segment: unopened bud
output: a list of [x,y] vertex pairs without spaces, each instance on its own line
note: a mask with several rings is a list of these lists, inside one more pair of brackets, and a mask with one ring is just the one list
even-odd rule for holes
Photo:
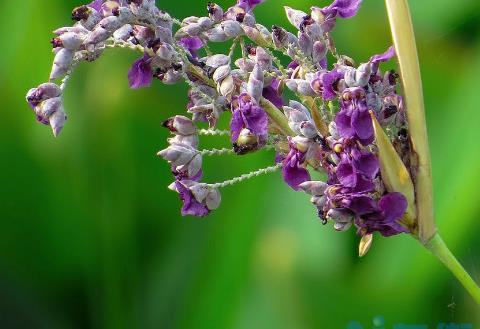
[[290,23],[298,29],[300,29],[302,23],[304,19],[307,15],[306,13],[299,10],[296,10],[291,8],[285,5],[285,9],[287,17]]
[[244,34],[243,30],[239,22],[231,20],[226,20],[221,23],[221,27],[222,27],[226,35],[230,38],[234,38]]
[[325,192],[328,186],[329,185],[325,183],[320,181],[307,181],[299,185],[300,189],[301,189],[305,192],[311,195],[320,196],[324,195]]
[[218,5],[214,3],[210,2],[209,2],[207,6],[207,10],[211,19],[215,22],[217,23],[221,21],[222,21],[224,13],[223,9]]
[[247,93],[254,99],[258,102],[260,99],[262,95],[264,84],[264,75],[262,70],[258,64],[256,65],[255,65],[254,69],[250,75],[249,80],[247,86]]
[[162,125],[167,128],[173,133],[185,136],[196,134],[197,130],[197,128],[195,125],[192,120],[184,116],[178,115],[177,115],[165,121],[164,121]]
[[218,67],[215,71],[212,78],[213,78],[214,82],[218,84],[220,82],[226,78],[230,75],[231,71],[230,65],[225,65]]
[[50,80],[54,80],[66,74],[68,71],[73,60],[74,52],[74,51],[68,49],[62,48],[57,53],[55,57],[50,76]]

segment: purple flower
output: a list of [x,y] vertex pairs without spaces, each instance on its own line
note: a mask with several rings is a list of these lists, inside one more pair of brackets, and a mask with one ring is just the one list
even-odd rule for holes
[[309,172],[305,169],[304,164],[306,160],[306,153],[302,152],[297,148],[295,144],[290,141],[290,151],[283,161],[282,174],[285,182],[296,191],[300,189],[299,185],[307,181],[311,181]]
[[359,140],[364,146],[372,143],[374,139],[374,132],[370,114],[366,102],[365,94],[362,88],[350,88],[345,91],[341,103],[341,111],[336,116],[335,121],[338,132],[342,138],[353,138]]
[[370,62],[372,65],[372,72],[375,73],[378,71],[378,67],[381,61],[382,62],[386,62],[390,60],[392,58],[396,56],[395,47],[391,46],[382,54],[375,55],[370,58]]
[[401,193],[393,192],[385,195],[378,201],[378,205],[376,211],[361,217],[358,217],[355,222],[357,226],[367,234],[377,231],[386,237],[402,233],[408,233],[408,230],[397,222],[405,213],[408,204],[406,198]]
[[280,91],[280,81],[276,79],[274,79],[271,84],[271,85],[263,89],[263,93],[262,94],[264,98],[268,100],[277,107],[279,108],[283,107],[284,103],[284,101]]
[[263,0],[238,0],[237,2],[237,6],[242,8],[243,9],[247,12],[251,12],[257,5],[265,1]]
[[232,102],[232,118],[230,123],[231,137],[231,142],[239,146],[243,146],[243,137],[247,137],[243,134],[250,134],[251,139],[245,141],[247,146],[251,147],[250,151],[264,145],[268,135],[268,117],[264,110],[258,105],[254,101],[248,94],[244,93],[237,97],[236,96]]
[[182,199],[183,205],[181,210],[182,216],[190,215],[198,217],[203,217],[209,214],[211,212],[206,205],[201,203],[197,201],[192,192],[185,184],[185,183],[189,181],[175,181],[175,187],[180,196],[181,201]]
[[355,16],[358,11],[361,4],[362,0],[335,0],[332,4],[328,6],[321,9],[321,11],[325,16],[330,17],[336,17],[337,15],[343,18],[349,18]]
[[181,39],[180,39],[179,43],[188,51],[189,51],[192,57],[194,58],[198,58],[198,53],[197,51],[202,48],[203,48],[204,45],[202,40],[198,37],[186,37]]
[[152,70],[150,66],[150,57],[145,53],[143,57],[135,61],[128,72],[128,76],[130,88],[135,89],[146,87],[150,86],[152,80],[153,74]]
[[321,94],[324,100],[334,100],[337,96],[337,90],[336,88],[339,81],[344,78],[344,73],[339,72],[336,68],[329,72],[317,72],[315,79],[312,80],[311,85],[312,88],[316,93]]

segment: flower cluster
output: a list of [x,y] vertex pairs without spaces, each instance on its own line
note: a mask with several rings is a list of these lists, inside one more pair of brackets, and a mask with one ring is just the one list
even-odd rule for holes
[[[154,0],[96,0],[89,4],[75,8],[72,13],[73,26],[58,29],[52,42],[55,57],[49,81],[28,92],[27,100],[35,112],[38,121],[51,126],[56,137],[67,119],[63,108],[62,93],[75,66],[81,61],[95,61],[107,48],[127,48],[141,53],[128,72],[129,86],[134,89],[150,86],[155,79],[169,85],[182,81],[189,86],[187,112],[192,118],[181,115],[168,119],[163,124],[172,134],[168,147],[157,154],[169,163],[175,180],[169,187],[178,193],[183,203],[182,215],[205,216],[220,205],[220,188],[263,174],[281,169],[284,180],[291,188],[309,193],[323,223],[333,222],[335,230],[344,231],[355,225],[362,238],[378,231],[385,236],[411,231],[412,227],[403,218],[411,201],[385,183],[386,175],[379,160],[382,150],[376,141],[377,135],[373,124],[378,123],[392,145],[404,144],[408,134],[402,97],[397,92],[398,76],[393,70],[382,72],[379,65],[396,56],[393,47],[357,66],[348,56],[337,53],[331,34],[338,20],[355,16],[362,0],[336,0],[326,7],[312,7],[309,13],[285,7],[286,14],[296,33],[276,25],[269,29],[257,22],[253,10],[264,0],[240,0],[225,10],[215,3],[208,3],[205,16],[177,20],[157,7]],[[219,183],[202,183],[202,157],[229,154],[242,155],[269,149],[276,150],[275,165]],[[230,136],[231,148],[206,150],[199,148],[200,136]],[[226,53],[212,53],[209,44],[229,41],[230,46]],[[229,114],[230,122],[229,129],[219,127],[219,117]],[[324,173],[325,181],[311,180],[313,171]],[[405,157],[409,147],[398,148],[394,156]],[[281,63],[285,56],[290,58],[289,62]],[[285,99],[293,93],[296,99]]]

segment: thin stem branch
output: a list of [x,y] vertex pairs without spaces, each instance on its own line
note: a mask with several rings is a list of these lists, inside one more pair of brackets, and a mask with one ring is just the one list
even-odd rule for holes
[[454,275],[460,282],[473,298],[479,306],[480,304],[480,288],[477,284],[461,265],[449,249],[441,237],[437,232],[428,242],[425,247],[445,265]]
[[272,173],[278,170],[283,166],[280,162],[279,164],[248,173],[220,183],[210,184],[206,184],[211,188],[221,188],[236,184],[237,183],[245,181],[258,176],[267,174]]

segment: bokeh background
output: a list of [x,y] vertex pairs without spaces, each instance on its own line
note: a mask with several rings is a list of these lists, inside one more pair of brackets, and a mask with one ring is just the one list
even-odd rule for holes
[[[37,124],[24,99],[25,91],[47,79],[52,59],[49,41],[53,28],[70,24],[70,10],[82,2],[78,0],[2,1],[0,27],[4,34],[0,54],[0,97],[1,101],[0,160],[0,328],[147,328],[328,328],[347,328],[350,321],[359,321],[365,328],[380,327],[383,317],[386,329],[397,323],[426,324],[435,329],[440,322],[471,323],[475,329],[480,327],[480,311],[448,271],[410,237],[376,238],[371,251],[363,260],[356,257],[358,239],[353,231],[341,234],[321,225],[306,197],[284,186],[278,173],[223,190],[223,206],[206,219],[181,218],[178,196],[165,188],[171,180],[168,165],[154,154],[166,144],[167,133],[159,123],[173,114],[183,112],[187,101],[185,86],[165,86],[155,83],[151,89],[129,91],[126,76],[130,63],[138,56],[122,49],[110,51],[94,64],[80,64],[65,95],[69,121],[60,138],[54,139],[49,128]],[[475,0],[411,0],[423,75],[433,164],[436,210],[439,228],[448,244],[476,280],[480,281],[480,166],[480,113],[479,102],[480,68],[480,3]],[[366,0],[357,18],[340,22],[334,33],[338,50],[362,62],[391,44],[383,1]],[[274,154],[268,152],[239,158],[229,156],[205,161],[207,181],[218,181],[270,164]],[[258,20],[269,26],[276,24],[286,25],[282,4],[306,10],[312,5],[326,6],[327,0],[270,0],[256,10]],[[159,6],[177,17],[205,14],[205,1],[158,1]],[[226,145],[227,141],[209,137],[203,146]],[[226,8],[231,1],[217,1]]]

